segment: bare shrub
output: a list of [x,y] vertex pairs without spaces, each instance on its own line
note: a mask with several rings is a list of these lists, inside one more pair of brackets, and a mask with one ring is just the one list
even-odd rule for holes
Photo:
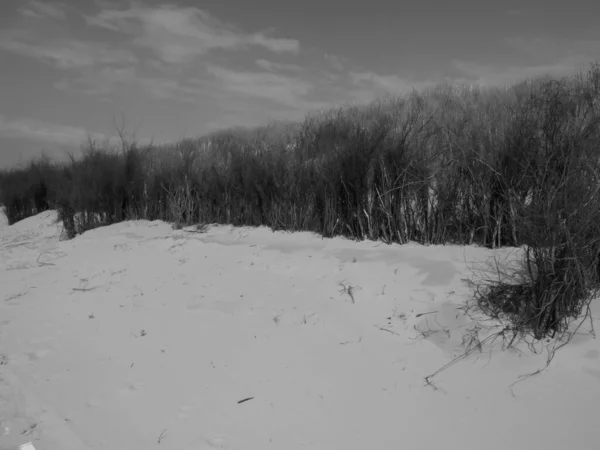
[[599,74],[596,67],[585,77],[541,82],[532,89],[530,97],[523,104],[522,114],[528,116],[528,120],[522,120],[519,140],[528,144],[521,157],[510,161],[513,166],[520,165],[523,180],[531,195],[530,201],[516,206],[515,232],[526,247],[525,256],[524,281],[520,283],[499,282],[478,295],[479,304],[495,315],[500,312],[511,314],[515,330],[531,330],[537,339],[567,331],[571,320],[578,317],[597,293],[599,282],[600,228],[600,168],[597,148],[600,117],[597,100],[599,92],[595,81]]

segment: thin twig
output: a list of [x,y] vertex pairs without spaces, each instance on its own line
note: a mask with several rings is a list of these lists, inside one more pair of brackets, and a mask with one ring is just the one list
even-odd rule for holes
[[432,374],[425,377],[426,384],[431,384],[431,380],[440,373],[444,371],[461,360],[467,357],[476,350],[481,351],[483,344],[494,340],[505,330],[491,335],[486,338],[482,341],[468,349],[460,355],[451,360],[451,361],[440,368]]
[[157,443],[160,445],[165,436],[166,431],[168,430],[164,429],[159,436],[157,440]]
[[433,311],[431,312],[417,314],[415,317],[417,318],[425,315],[431,314],[434,314],[438,312],[439,311]]
[[24,291],[10,296],[5,299],[6,302],[19,298],[26,295],[32,288],[37,288],[34,286],[30,286],[32,287],[29,287]]
[[95,286],[97,287],[87,288],[72,288],[72,291],[85,292],[92,291],[97,289],[101,286]]
[[384,331],[397,336],[402,336],[398,333],[383,327],[374,326],[377,327],[379,330]]

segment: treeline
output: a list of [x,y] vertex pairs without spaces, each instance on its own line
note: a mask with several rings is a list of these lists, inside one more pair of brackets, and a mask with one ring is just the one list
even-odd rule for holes
[[130,219],[164,220],[178,225],[209,223],[270,227],[275,230],[312,231],[327,237],[336,236],[401,243],[415,241],[424,244],[478,244],[490,247],[527,245],[531,270],[528,280],[517,288],[488,289],[480,300],[491,310],[516,314],[515,327],[533,329],[537,337],[565,328],[567,319],[580,311],[598,283],[598,259],[600,243],[600,66],[592,66],[588,72],[559,79],[538,79],[507,88],[458,87],[445,85],[361,107],[350,107],[309,116],[298,126],[274,125],[249,132],[226,131],[172,145],[143,147],[125,140],[118,150],[90,142],[82,156],[60,165],[45,158],[0,174],[0,202],[5,204],[10,224],[49,208],[58,210],[69,237],[99,226]]

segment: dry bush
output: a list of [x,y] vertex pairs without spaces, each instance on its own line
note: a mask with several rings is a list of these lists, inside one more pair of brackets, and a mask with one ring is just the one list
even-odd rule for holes
[[54,202],[59,169],[48,157],[43,156],[33,160],[23,167],[11,169],[0,172],[0,203],[5,204],[5,210],[9,223],[12,224],[28,217],[39,213],[51,208]]
[[[515,233],[527,249],[525,254],[524,281],[520,283],[497,282],[478,294],[479,304],[492,314],[505,313],[511,315],[514,328],[519,331],[531,331],[536,339],[568,330],[570,321],[580,315],[597,293],[599,284],[600,226],[600,164],[598,150],[599,127],[600,123],[599,86],[596,82],[600,73],[595,67],[587,76],[571,79],[545,81],[533,86],[530,97],[523,103],[521,113],[528,118],[520,121],[521,127],[516,139],[523,147],[508,160],[508,166],[518,167],[521,190],[529,193],[529,198],[510,210],[505,202],[504,213],[514,213]],[[515,186],[514,180],[505,175],[501,178],[504,184]]]

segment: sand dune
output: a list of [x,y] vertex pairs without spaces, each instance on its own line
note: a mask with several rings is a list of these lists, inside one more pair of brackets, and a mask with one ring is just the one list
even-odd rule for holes
[[470,292],[464,281],[475,265],[494,255],[511,258],[512,249],[493,252],[475,247],[394,245],[321,238],[307,233],[274,233],[266,229],[211,227],[204,233],[176,230],[161,222],[126,222],[88,232],[70,241],[59,241],[61,229],[54,212],[46,212],[12,226],[0,224],[0,447],[9,450],[31,440],[37,450],[264,449],[448,449],[593,449],[600,441],[597,412],[600,401],[600,344],[588,332],[587,323],[568,346],[559,351],[547,371],[508,388],[521,376],[543,367],[548,355],[540,343],[536,354],[524,344],[519,351],[502,351],[498,344],[472,354],[437,375],[428,386],[423,379],[465,351],[461,344],[475,320],[461,309]]

